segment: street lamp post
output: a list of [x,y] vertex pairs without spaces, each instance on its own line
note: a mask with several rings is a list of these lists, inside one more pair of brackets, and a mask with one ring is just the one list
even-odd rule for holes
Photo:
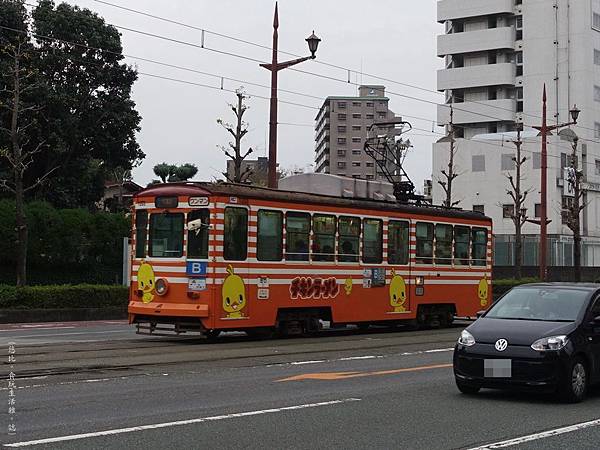
[[313,33],[306,39],[311,55],[309,56],[283,62],[278,62],[278,29],[279,25],[278,16],[278,7],[276,1],[274,16],[273,29],[272,64],[260,64],[261,67],[271,71],[271,88],[270,109],[269,132],[269,158],[268,181],[268,187],[273,188],[277,188],[278,184],[277,169],[277,123],[278,103],[277,96],[278,72],[282,70],[311,59],[315,59],[318,46],[321,40]]
[[575,104],[570,111],[572,122],[552,125],[547,125],[547,103],[546,86],[544,83],[543,96],[543,104],[542,125],[531,127],[540,131],[542,140],[541,149],[541,195],[540,228],[540,241],[539,276],[541,281],[546,281],[547,275],[547,227],[548,223],[547,214],[547,137],[549,133],[557,129],[577,124],[580,111]]

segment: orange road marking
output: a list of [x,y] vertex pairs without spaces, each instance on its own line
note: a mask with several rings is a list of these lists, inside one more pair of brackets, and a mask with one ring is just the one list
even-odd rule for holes
[[440,364],[436,365],[420,366],[416,367],[369,372],[326,372],[302,374],[274,381],[279,382],[296,381],[309,380],[335,380],[382,375],[389,375],[407,372],[413,372],[433,369],[446,368],[452,367],[452,364]]

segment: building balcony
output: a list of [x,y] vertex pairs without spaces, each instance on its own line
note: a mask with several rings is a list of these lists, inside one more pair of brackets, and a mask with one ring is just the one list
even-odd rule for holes
[[437,47],[437,53],[440,57],[448,55],[504,49],[514,49],[515,43],[515,30],[511,27],[502,27],[483,30],[448,34],[438,36]]
[[439,0],[437,6],[437,14],[438,22],[442,23],[448,20],[484,16],[494,14],[512,14],[514,11],[514,0]]
[[461,89],[477,87],[494,86],[514,86],[515,82],[516,72],[514,63],[502,63],[439,70],[437,76],[437,82],[438,90],[441,91],[452,89]]
[[[466,124],[496,121],[514,121],[516,117],[516,101],[512,99],[501,99],[497,100],[491,100],[474,102],[454,103],[454,124]],[[450,121],[450,105],[438,105],[437,112],[437,119],[438,125],[447,125]]]

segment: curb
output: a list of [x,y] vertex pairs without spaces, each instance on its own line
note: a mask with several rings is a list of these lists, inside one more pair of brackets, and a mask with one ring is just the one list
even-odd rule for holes
[[127,319],[127,306],[123,307],[93,308],[82,308],[42,309],[16,309],[12,310],[8,309],[0,309],[0,323],[25,323],[48,322],[86,321]]

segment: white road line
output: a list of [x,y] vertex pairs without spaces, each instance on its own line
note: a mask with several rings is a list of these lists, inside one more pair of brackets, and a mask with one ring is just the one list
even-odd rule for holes
[[482,446],[469,449],[470,450],[489,450],[510,447],[528,442],[555,436],[564,434],[596,426],[600,426],[600,419],[581,423],[569,426],[532,434],[507,440],[489,444]]
[[325,360],[310,360],[306,361],[300,361],[288,363],[291,365],[298,365],[315,364],[325,362],[327,361]]
[[0,332],[14,331],[31,330],[45,330],[66,329],[70,329],[77,328],[74,326],[21,326],[19,327],[12,328],[10,329],[6,329],[0,330]]
[[[45,334],[47,333],[32,335],[24,335],[20,336],[18,335],[11,337],[12,339],[31,338],[53,337],[58,336],[73,336],[78,335],[99,334],[120,333],[131,332],[133,335],[133,328],[126,328],[128,329],[120,330],[94,331],[90,332],[81,332],[63,333],[59,333]],[[16,331],[15,329],[10,331]]]
[[146,425],[79,434],[55,437],[36,440],[19,442],[10,444],[4,444],[4,447],[11,447],[11,448],[32,446],[37,445],[91,438],[102,436],[117,435],[127,433],[178,426],[231,419],[244,417],[255,416],[312,408],[321,407],[360,401],[360,398],[348,398],[344,399],[290,406],[278,408],[251,411],[198,418],[178,421]]

